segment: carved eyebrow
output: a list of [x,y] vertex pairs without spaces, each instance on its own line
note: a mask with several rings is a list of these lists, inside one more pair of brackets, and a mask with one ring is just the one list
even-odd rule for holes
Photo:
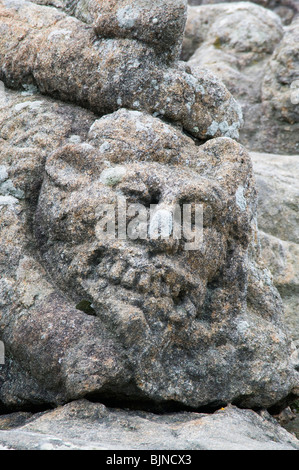
[[99,175],[103,170],[105,162],[102,155],[100,155],[96,148],[85,142],[77,144],[67,144],[53,152],[48,158],[46,162],[45,169],[46,174],[50,177],[50,179],[62,186],[74,186],[76,178],[76,187],[85,181],[79,181],[87,178],[91,179],[97,179]]

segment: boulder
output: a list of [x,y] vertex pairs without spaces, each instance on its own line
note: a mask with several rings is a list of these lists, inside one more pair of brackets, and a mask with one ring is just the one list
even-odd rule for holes
[[[266,412],[259,414],[250,410],[242,410],[230,405],[212,414],[189,412],[170,413],[159,415],[144,411],[112,409],[102,404],[79,400],[50,411],[36,414],[16,413],[0,417],[0,450],[97,450],[106,451],[99,454],[100,463],[106,464],[112,462],[114,458],[124,458],[123,453],[112,454],[116,450],[132,450],[137,451],[128,463],[134,458],[134,465],[147,457],[145,453],[138,454],[139,450],[191,451],[202,450],[299,450],[299,442],[296,437],[284,429]],[[172,456],[173,464],[183,458],[184,463],[193,462],[194,455],[186,453]],[[148,462],[158,465],[162,456],[154,455],[148,457]]]
[[[5,106],[3,110],[1,174],[15,189],[12,202],[1,205],[1,270],[1,338],[5,345],[6,360],[1,369],[0,400],[6,409],[62,403],[85,396],[151,404],[165,406],[170,403],[197,408],[204,406],[213,408],[230,402],[247,407],[280,407],[293,400],[297,379],[295,350],[284,330],[281,300],[264,267],[260,266],[254,240],[256,236],[256,196],[250,157],[243,147],[227,137],[213,139],[200,146],[180,130],[148,114],[124,109],[98,119],[89,112],[36,95],[27,96],[4,89]],[[157,217],[171,218],[177,205],[194,203],[203,208],[203,237],[190,250],[188,231],[180,238],[134,237],[134,227],[138,231],[133,209],[141,206],[147,215],[151,204],[155,205]],[[102,230],[103,204],[123,204],[124,199],[127,207],[117,205],[115,215],[127,209],[126,228],[131,223],[133,235],[126,238],[106,239]],[[52,140],[47,155],[42,158],[47,140],[49,134]],[[44,138],[41,122],[48,122]]]
[[299,197],[298,181],[299,169],[299,162],[298,155],[283,155],[265,154],[254,152],[249,152],[252,158],[258,191],[258,220],[259,228],[265,232],[284,241],[288,241],[299,244],[299,211],[298,207]]
[[298,397],[298,355],[284,324],[282,300],[259,253],[256,188],[250,156],[244,147],[235,140],[241,121],[240,107],[224,85],[210,72],[175,61],[171,64],[146,41],[131,38],[132,30],[125,32],[126,37],[102,38],[95,35],[94,27],[55,8],[18,1],[0,3],[0,76],[15,92],[1,84],[0,135],[0,227],[1,235],[0,258],[0,338],[5,348],[5,363],[0,366],[0,404],[2,411],[55,406],[85,397],[91,399],[165,410],[169,407],[213,410],[229,403],[242,407],[265,408],[277,412]]
[[183,34],[186,22],[187,0],[159,0],[154,2],[150,0],[96,0],[93,7],[95,11],[93,25],[97,34],[102,37],[130,38],[135,39],[148,44],[154,48],[159,53],[164,53],[171,58],[177,57],[181,49]]
[[196,138],[203,140],[211,138],[210,128],[217,130],[211,136],[226,136],[237,138],[239,129],[243,122],[241,108],[221,82],[207,72],[195,69],[193,75],[188,67],[182,63],[167,64],[154,49],[144,42],[129,38],[97,38],[92,27],[54,8],[43,6],[20,0],[6,6],[2,1],[0,7],[0,25],[2,33],[0,37],[0,77],[7,86],[15,88],[31,85],[37,86],[41,92],[62,100],[76,103],[101,115],[113,112],[122,107],[145,111],[175,122]]
[[267,65],[262,84],[262,104],[263,114],[261,122],[262,126],[258,135],[259,145],[265,152],[295,154],[299,154],[299,54],[298,50],[299,34],[299,16],[286,29],[283,38],[276,48]]
[[141,0],[91,0],[79,0],[74,1],[64,0],[34,0],[34,3],[42,5],[52,5],[61,9],[77,18],[85,23],[92,24],[97,35],[103,38],[125,38],[136,39],[149,45],[155,49],[158,54],[162,54],[168,61],[177,58],[181,48],[183,35],[186,19],[187,0]]
[[239,2],[189,7],[182,56],[189,66],[206,67],[221,79],[233,95],[241,104],[244,117],[244,125],[240,133],[240,141],[252,150],[260,152],[297,154],[298,150],[298,89],[296,77],[298,77],[297,39],[298,24],[297,20],[284,29],[278,16],[269,10],[248,2]]
[[251,152],[259,197],[258,202],[258,217],[259,233],[262,255],[273,276],[273,282],[281,294],[285,311],[285,320],[294,341],[297,346],[299,345],[299,318],[298,314],[299,308],[299,298],[298,294],[299,284],[299,245],[298,222],[299,193],[297,184],[299,176],[298,156],[263,154]]
[[[298,1],[296,0],[252,0],[252,2],[273,11],[280,16],[284,24],[290,24],[297,14],[299,10]],[[239,0],[188,0],[188,4],[193,5],[216,4],[221,3],[233,3]]]
[[[255,62],[259,62],[266,57],[268,59],[283,36],[283,27],[278,16],[262,7],[249,2],[239,2],[233,3],[229,2],[188,8],[187,22],[184,35],[183,56],[184,60],[188,60],[192,57],[194,62],[197,56],[208,63],[210,53],[218,55],[218,59],[222,57],[230,65],[241,71]],[[209,59],[211,64],[217,62],[213,56]],[[208,46],[209,54],[204,51]]]

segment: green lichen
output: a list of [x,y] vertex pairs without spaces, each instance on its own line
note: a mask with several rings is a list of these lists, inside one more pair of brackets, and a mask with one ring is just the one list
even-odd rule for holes
[[290,405],[291,409],[296,413],[299,414],[299,400],[296,400],[295,402]]
[[81,311],[89,315],[95,315],[96,313],[94,309],[93,309],[91,305],[92,305],[90,301],[83,299],[76,305],[76,309]]
[[217,36],[213,44],[215,48],[220,49],[221,49],[222,43],[221,39]]

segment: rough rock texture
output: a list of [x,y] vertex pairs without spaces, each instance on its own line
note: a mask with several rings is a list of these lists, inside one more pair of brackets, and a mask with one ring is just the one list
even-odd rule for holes
[[[72,106],[54,102],[38,95],[24,96],[7,90],[3,91],[1,168],[4,182],[10,181],[2,200],[1,267],[1,337],[6,346],[7,362],[1,369],[2,383],[0,398],[5,407],[21,407],[29,404],[60,403],[90,394],[106,397],[160,403],[175,402],[193,407],[214,406],[232,402],[245,406],[268,407],[291,400],[298,379],[294,368],[296,359],[280,318],[282,307],[278,293],[271,284],[268,273],[255,259],[254,249],[256,197],[250,158],[244,148],[229,138],[216,138],[199,147],[178,129],[147,114],[122,109],[97,121],[92,114]],[[158,204],[161,211],[176,203],[196,202],[204,205],[204,242],[200,252],[184,250],[184,240],[104,240],[98,236],[101,203],[114,203],[119,196],[126,197],[129,203]],[[49,134],[52,142],[43,174],[43,152]],[[83,301],[93,303],[88,312],[78,310]],[[46,137],[41,122],[47,122]],[[86,123],[79,134],[78,123]],[[43,181],[37,202],[42,177]]]
[[[0,2],[0,77],[9,87],[20,88],[25,85],[36,85],[41,92],[66,101],[71,101],[100,114],[107,114],[122,107],[146,111],[156,116],[159,115],[177,123],[195,137],[205,140],[222,135],[237,138],[239,129],[243,121],[240,107],[227,90],[214,76],[201,70],[194,69],[193,73],[182,63],[166,64],[165,60],[146,44],[138,40],[123,38],[101,38],[97,39],[93,27],[50,7],[37,5],[19,0],[5,7],[5,2]],[[216,131],[211,133],[216,126]]]
[[263,152],[297,154],[299,146],[298,133],[298,112],[299,106],[298,91],[299,87],[298,34],[298,20],[294,20],[292,24],[284,29],[278,16],[269,10],[249,2],[230,3],[189,7],[182,57],[191,66],[206,67],[221,79],[241,104],[244,116],[244,125],[240,134],[240,141],[253,150]]
[[298,46],[299,40],[299,15],[291,25],[287,27],[282,40],[275,50],[267,66],[262,85],[262,97],[263,117],[261,121],[262,125],[258,139],[266,152],[274,152],[278,150],[282,150],[286,153],[294,154],[299,154],[299,50]]
[[[19,402],[24,403],[23,392],[28,403],[32,398],[34,402],[38,402],[38,393],[42,393],[40,400],[44,401],[47,395],[46,388],[40,392],[41,388],[37,383],[39,379],[29,374],[26,364],[26,340],[19,329],[17,317],[9,317],[15,298],[19,298],[15,312],[26,322],[26,327],[32,330],[36,327],[32,340],[39,344],[39,328],[38,321],[34,326],[34,317],[30,318],[30,308],[52,292],[53,288],[45,278],[45,271],[37,261],[38,253],[30,235],[33,212],[37,201],[39,189],[42,181],[45,159],[49,152],[69,142],[78,141],[85,135],[95,118],[93,114],[71,105],[67,105],[47,99],[39,95],[32,89],[19,93],[6,90],[1,86],[1,159],[0,163],[1,185],[1,276],[0,280],[1,300],[1,340],[3,322],[11,322],[12,335],[20,334],[19,342],[20,352],[23,362],[14,357],[11,364],[9,343],[5,344],[6,348],[6,366],[0,369],[1,396],[7,396],[8,403],[12,401],[18,406]],[[67,322],[60,302],[58,320],[61,330],[61,338],[55,338],[55,331],[52,341],[65,342],[67,346],[80,341],[82,333],[82,321],[85,320],[86,327],[92,329],[91,318],[82,315],[74,309],[74,314]],[[55,365],[59,359],[59,350],[53,343],[53,349],[48,347],[43,351],[41,360],[42,368],[38,366],[40,358],[36,355],[36,372],[44,377],[44,382],[48,385],[55,376]],[[51,324],[44,310],[40,319],[46,326],[46,330]],[[23,388],[24,390],[19,399],[18,394]],[[11,380],[5,380],[7,372]],[[54,299],[50,307],[54,310]],[[48,375],[48,367],[53,373]]]
[[[89,402],[85,400],[79,400],[52,411],[30,416],[26,414],[14,413],[9,416],[0,416],[0,449],[35,450],[186,450],[299,450],[299,441],[290,433],[279,426],[277,422],[266,413],[258,414],[250,410],[241,410],[233,406],[229,406],[212,414],[194,413],[180,413],[161,415],[156,415],[146,412],[112,409],[107,408],[103,405]],[[186,456],[184,462],[190,461]],[[107,456],[114,457],[112,453]],[[106,452],[104,462],[106,462]]]
[[[55,8],[18,1],[0,3],[0,76],[15,92],[1,86],[0,133],[0,229],[1,233],[0,262],[0,337],[5,345],[5,364],[0,367],[0,401],[2,409],[24,409],[29,406],[56,405],[84,397],[145,406],[209,407],[213,409],[231,403],[245,407],[281,409],[298,395],[298,356],[283,323],[281,298],[259,256],[256,217],[256,190],[250,157],[244,147],[235,141],[242,120],[239,106],[223,84],[208,71],[190,67],[163,54],[148,33],[133,28],[130,15],[125,30],[116,31],[117,38],[106,38],[107,22],[90,25]],[[116,205],[118,236],[123,222],[133,234],[144,229],[144,218],[138,225],[132,208],[139,208],[147,218],[152,204],[157,206],[149,228],[150,235],[161,221],[167,222],[168,232],[177,205],[197,203],[203,208],[203,238],[193,250],[185,250],[189,237],[158,239],[146,236],[111,239],[103,237],[102,224],[113,222],[104,217],[103,204]],[[175,21],[184,24],[183,4]],[[167,40],[168,22],[161,38]],[[194,213],[189,225],[197,226]],[[172,38],[179,49],[179,36]],[[64,104],[52,98],[75,103]],[[117,8],[111,1],[106,8]]]
[[[298,0],[252,0],[252,2],[269,9],[273,11],[280,16],[284,24],[290,24],[299,11],[299,4]],[[238,0],[187,0],[190,5],[216,4],[221,3],[233,3]]]
[[298,212],[299,200],[298,180],[299,176],[299,156],[276,155],[268,154],[251,153],[259,196],[258,209],[258,222],[260,239],[263,257],[273,276],[273,282],[278,289],[282,297],[285,309],[286,321],[295,343],[299,346],[299,317],[298,313],[299,309],[299,216]]
[[150,0],[98,0],[94,2],[96,12],[93,23],[96,33],[102,37],[120,37],[136,39],[149,44],[155,48],[158,52],[163,52],[172,57],[177,57],[178,53],[180,52],[186,20],[187,0],[159,0],[154,2]]
[[126,38],[135,39],[148,44],[154,48],[158,54],[162,54],[169,60],[176,58],[180,51],[186,19],[187,0],[137,0],[57,0],[34,0],[34,3],[42,5],[51,5],[60,8],[69,14],[73,15],[80,20],[93,26],[97,35],[101,37],[114,38]]

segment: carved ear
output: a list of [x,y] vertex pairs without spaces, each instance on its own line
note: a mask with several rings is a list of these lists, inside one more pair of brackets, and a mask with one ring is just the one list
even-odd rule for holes
[[91,181],[92,177],[101,173],[103,166],[101,160],[96,154],[96,149],[89,144],[83,143],[85,144],[68,144],[56,151],[48,158],[45,169],[49,179],[59,186],[66,189],[75,189],[78,187]]
[[227,191],[231,195],[235,193],[240,185],[248,189],[250,193],[253,189],[253,175],[251,158],[247,150],[242,145],[228,137],[219,137],[209,141],[200,147],[201,157],[205,166],[204,173],[209,177],[213,178],[221,184]]

